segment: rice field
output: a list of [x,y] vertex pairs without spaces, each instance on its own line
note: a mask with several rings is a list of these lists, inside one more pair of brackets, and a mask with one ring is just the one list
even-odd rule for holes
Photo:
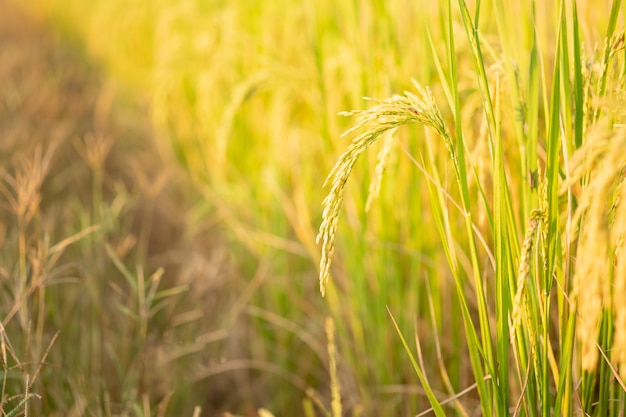
[[[33,0],[27,4],[12,1],[73,49],[72,62],[88,61],[94,94],[81,84],[58,92],[85,91],[64,100],[70,120],[56,139],[46,131],[31,134],[38,146],[24,146],[17,138],[3,149],[0,280],[4,289],[0,337],[3,362],[2,415],[182,416],[186,415],[423,416],[623,416],[626,411],[626,278],[622,249],[626,224],[624,174],[626,165],[624,3],[618,0],[591,1],[304,1],[92,0]],[[63,68],[70,58],[65,56],[24,68]],[[92,123],[77,133],[74,118]],[[96,104],[76,104],[93,96]]]

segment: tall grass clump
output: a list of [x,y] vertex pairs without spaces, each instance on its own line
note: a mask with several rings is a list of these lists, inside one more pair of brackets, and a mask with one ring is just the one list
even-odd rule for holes
[[[205,201],[196,207],[197,219],[216,219],[229,231],[230,251],[246,279],[231,284],[245,289],[242,304],[252,333],[248,354],[264,375],[268,406],[274,410],[299,408],[301,395],[339,411],[335,400],[310,393],[324,392],[331,373],[322,344],[322,320],[330,313],[336,326],[337,371],[344,414],[404,415],[432,407],[437,414],[484,415],[614,414],[624,395],[619,380],[623,316],[616,301],[620,295],[621,161],[617,146],[620,140],[623,49],[622,2],[403,1],[203,2],[188,0],[67,2],[38,0],[31,6],[83,41],[86,50],[110,70],[110,75],[150,99],[160,149],[184,168]],[[361,96],[373,97],[370,109],[337,114],[362,107]],[[342,131],[355,138],[343,153]],[[317,275],[326,299],[311,296],[318,288]],[[327,174],[328,198],[320,185]]]

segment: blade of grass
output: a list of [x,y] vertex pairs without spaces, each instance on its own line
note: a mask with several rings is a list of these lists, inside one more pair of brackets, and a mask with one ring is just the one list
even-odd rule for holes
[[[559,186],[560,128],[560,104],[561,70],[563,50],[566,44],[563,38],[567,35],[563,31],[564,25],[560,23],[557,38],[557,46],[555,62],[553,72],[552,91],[551,95],[547,143],[546,179],[547,183],[547,203],[548,211],[547,215],[548,229],[547,267],[542,274],[539,291],[544,294],[549,294],[552,281],[552,272],[556,263],[560,237],[559,222],[558,190]],[[543,414],[548,416],[551,406],[549,387],[549,368],[545,360],[542,364],[542,373],[541,378],[542,384],[541,401]],[[550,321],[549,299],[546,299],[542,311],[543,337],[547,341],[548,332],[547,328]],[[561,23],[565,18],[565,2],[561,0],[559,19]],[[542,357],[548,359],[548,345],[545,341],[542,345]]]
[[387,311],[401,340],[406,352],[410,359],[412,365],[420,381],[428,399],[431,404],[433,411],[437,417],[445,417],[445,413],[442,408],[439,401],[434,394],[422,370],[419,366],[408,345],[399,327],[388,306],[386,307]]
[[572,367],[575,343],[575,334],[576,312],[570,312],[567,323],[564,341],[561,345],[561,360],[560,365],[561,373],[555,399],[554,415],[573,416],[573,407],[572,409],[573,400]]
[[[463,134],[461,122],[461,107],[457,81],[451,82],[454,101],[456,144],[458,156],[458,165],[457,172],[465,215],[466,230],[469,242],[479,315],[480,330],[482,342],[478,340],[474,327],[469,316],[465,319],[465,326],[472,365],[481,400],[481,406],[484,415],[492,415],[492,401],[494,392],[490,390],[485,382],[485,376],[479,353],[483,352],[487,368],[491,370],[492,375],[495,368],[489,318],[476,247],[475,236],[472,230],[471,211],[465,164],[465,158]],[[447,47],[449,64],[450,80],[457,80],[457,74],[456,51],[454,45],[454,32],[452,20],[452,13],[451,0],[447,0],[448,43]],[[468,39],[472,47],[473,56],[480,53],[475,42],[478,31],[473,27],[470,35],[470,21],[469,12],[464,2],[460,0],[459,3]],[[455,276],[460,297],[464,299],[463,286],[459,285],[460,277]],[[489,104],[486,109],[491,122],[494,117]],[[491,383],[495,384],[495,378],[491,378]],[[487,94],[487,102],[490,103],[490,98]],[[466,314],[464,308],[462,313]],[[494,125],[490,123],[490,128]]]
[[584,103],[584,98],[582,72],[582,64],[581,55],[582,47],[580,37],[580,31],[577,7],[577,2],[573,2],[573,8],[572,12],[573,16],[573,44],[572,46],[574,54],[574,112],[574,144],[576,149],[582,145],[583,139]]

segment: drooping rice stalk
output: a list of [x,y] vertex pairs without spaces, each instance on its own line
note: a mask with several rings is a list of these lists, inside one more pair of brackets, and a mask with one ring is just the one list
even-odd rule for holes
[[[443,140],[453,160],[455,160],[455,152],[451,138],[445,126],[440,112],[429,89],[422,87],[415,82],[415,86],[418,91],[418,96],[408,91],[402,96],[395,96],[387,100],[380,100],[368,99],[378,103],[373,108],[363,111],[354,111],[340,113],[345,116],[358,115],[357,125],[345,132],[344,136],[361,129],[365,130],[355,138],[332,169],[324,185],[330,185],[331,189],[324,202],[323,220],[316,240],[322,244],[322,255],[320,263],[320,291],[324,296],[326,285],[330,276],[330,267],[335,247],[335,240],[340,210],[343,200],[343,195],[346,183],[359,156],[380,138],[384,134],[388,134],[392,137],[394,130],[402,125],[413,124],[419,124],[432,128]],[[377,174],[373,187],[380,181],[380,174]]]

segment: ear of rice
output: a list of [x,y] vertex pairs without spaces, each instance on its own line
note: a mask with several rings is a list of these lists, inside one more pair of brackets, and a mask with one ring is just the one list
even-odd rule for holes
[[[322,243],[322,252],[319,278],[321,295],[325,295],[325,288],[330,276],[330,267],[335,248],[335,238],[338,225],[339,211],[342,205],[345,186],[356,161],[360,155],[385,134],[392,134],[396,128],[403,125],[416,123],[427,126],[435,130],[443,139],[456,165],[455,153],[452,140],[445,126],[439,109],[436,105],[430,90],[415,83],[418,95],[409,92],[384,100],[366,99],[378,103],[369,110],[359,110],[339,113],[347,116],[358,115],[357,124],[346,132],[344,136],[358,130],[362,131],[351,143],[335,165],[326,180],[325,185],[330,185],[331,189],[323,203],[323,217],[316,243]],[[382,177],[383,161],[380,175]]]
[[624,258],[624,241],[626,234],[626,206],[620,203],[626,199],[626,188],[622,182],[619,188],[619,192],[616,203],[613,233],[611,240],[615,243],[615,267],[613,277],[613,292],[612,297],[615,319],[615,331],[612,351],[611,356],[614,364],[618,366],[620,377],[626,381],[626,306],[624,302],[626,299],[626,266]]
[[[582,182],[584,186],[574,218],[576,224],[580,224],[572,296],[576,304],[579,317],[577,333],[581,348],[582,370],[591,372],[595,371],[600,356],[597,343],[600,320],[603,312],[614,310],[616,320],[626,320],[626,314],[622,311],[623,298],[618,302],[616,296],[623,296],[622,282],[623,267],[619,261],[623,231],[624,214],[618,200],[612,203],[609,198],[613,193],[615,186],[621,182],[623,168],[626,161],[626,135],[624,129],[595,131],[588,139],[584,146],[574,156],[571,172],[566,187]],[[612,280],[610,256],[613,251],[616,255],[616,265]],[[616,330],[616,342],[619,346],[624,335]],[[614,221],[610,223],[609,219],[611,211],[615,211]],[[615,355],[622,356],[621,346],[613,355],[615,361]]]

